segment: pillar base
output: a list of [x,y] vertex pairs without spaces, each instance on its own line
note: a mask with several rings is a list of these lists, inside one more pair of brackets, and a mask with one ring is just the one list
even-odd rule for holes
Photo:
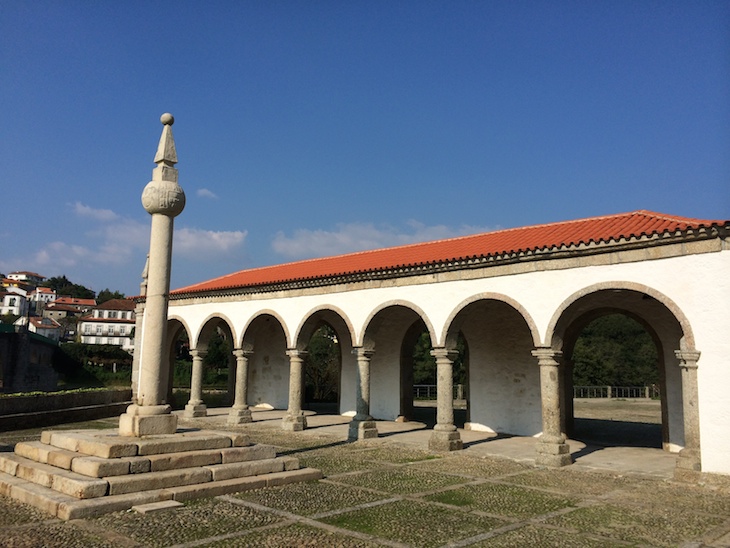
[[301,431],[307,428],[307,422],[306,417],[302,414],[298,415],[286,415],[282,420],[282,429],[286,431]]
[[375,421],[371,419],[359,419],[353,418],[349,425],[348,439],[352,441],[357,440],[378,438],[378,432]]
[[701,460],[699,451],[685,448],[678,453],[674,475],[674,480],[694,482],[701,476]]
[[556,467],[560,467],[569,465],[573,462],[570,453],[570,448],[568,444],[564,442],[538,440],[536,448],[537,453],[535,462],[537,466]]
[[455,451],[463,449],[463,444],[459,433],[453,425],[445,427],[440,427],[440,425],[436,425],[429,440],[429,449],[436,451]]
[[184,413],[184,417],[188,418],[203,417],[207,416],[207,406],[203,403],[189,403],[185,405]]
[[168,434],[174,434],[177,429],[177,416],[171,413],[171,408],[169,405],[147,406],[138,406],[133,404],[128,407],[127,412],[120,416],[119,429],[119,435],[137,437]]
[[227,421],[227,425],[236,425],[248,423],[252,423],[252,416],[250,408],[240,409],[236,409],[234,406],[229,413]]

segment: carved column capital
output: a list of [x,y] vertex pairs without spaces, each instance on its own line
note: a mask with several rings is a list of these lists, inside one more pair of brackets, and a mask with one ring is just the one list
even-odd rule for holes
[[697,369],[698,365],[697,363],[700,357],[701,352],[694,350],[676,350],[675,355],[679,361],[680,367],[690,369]]
[[297,360],[302,361],[307,354],[307,352],[302,350],[294,349],[288,349],[287,351],[286,349],[286,354],[290,359],[291,360]]
[[359,359],[365,359],[370,360],[376,351],[371,349],[367,349],[364,347],[354,347],[352,350],[352,354],[356,356]]
[[207,350],[197,349],[192,349],[191,351],[190,349],[190,354],[193,359],[199,358],[200,359],[204,359],[207,354]]
[[550,347],[538,347],[531,351],[531,354],[538,359],[538,364],[541,366],[550,366],[557,367],[561,365],[563,353],[560,351],[555,350]]
[[233,354],[237,359],[250,358],[254,353],[254,351],[250,350],[242,349],[235,349],[233,350]]
[[447,359],[453,364],[454,360],[458,357],[458,351],[456,350],[448,349],[444,347],[437,347],[430,350],[430,355],[436,359],[436,361],[441,360]]

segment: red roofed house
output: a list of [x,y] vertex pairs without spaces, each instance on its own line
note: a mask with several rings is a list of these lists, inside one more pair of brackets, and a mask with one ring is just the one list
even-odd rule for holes
[[[550,467],[571,464],[576,446],[566,436],[573,425],[571,357],[579,333],[590,321],[602,315],[621,312],[642,322],[656,343],[660,362],[663,450],[678,453],[677,475],[691,477],[699,473],[730,474],[730,398],[727,381],[730,368],[730,339],[727,328],[730,299],[730,221],[688,218],[643,211],[493,231],[488,233],[245,270],[171,291],[167,330],[170,349],[181,334],[188,335],[196,380],[212,334],[221,332],[231,343],[236,366],[236,402],[229,416],[232,423],[250,420],[250,407],[287,409],[282,426],[293,431],[307,427],[303,406],[303,359],[313,332],[325,322],[335,331],[341,354],[339,413],[352,417],[349,436],[354,439],[378,436],[378,422],[411,418],[413,411],[412,367],[407,350],[424,329],[429,333],[438,369],[438,410],[429,446],[439,450],[460,450],[464,429],[536,438],[536,462]],[[452,368],[458,339],[467,346],[467,422],[454,422]],[[185,412],[191,417],[206,414],[197,379]]]

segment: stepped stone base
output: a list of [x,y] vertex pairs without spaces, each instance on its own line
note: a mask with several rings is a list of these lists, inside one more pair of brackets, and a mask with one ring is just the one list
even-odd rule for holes
[[40,441],[17,443],[14,453],[0,454],[0,494],[31,505],[63,520],[91,517],[144,505],[168,501],[180,502],[196,498],[209,497],[263,487],[323,478],[319,470],[307,468],[300,469],[297,458],[276,456],[273,446],[249,444],[248,437],[241,433],[198,430],[179,431],[174,434],[139,437],[119,436],[116,430],[80,430],[76,431],[43,431]]

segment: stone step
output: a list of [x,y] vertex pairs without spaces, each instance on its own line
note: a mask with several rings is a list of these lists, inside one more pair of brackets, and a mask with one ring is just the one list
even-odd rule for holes
[[116,435],[116,430],[85,430],[83,431],[44,431],[41,435],[41,443],[64,450],[101,458],[118,458],[153,455],[170,453],[250,446],[247,435],[240,433],[204,431],[198,430],[165,435],[137,438]]
[[155,454],[147,456],[107,458],[87,455],[46,444],[40,441],[18,442],[15,448],[15,454],[42,464],[47,464],[93,478],[145,473],[220,464],[225,464],[275,458],[276,454],[274,446],[257,444],[240,447],[226,447],[219,449],[210,449],[162,454]]
[[58,492],[79,499],[95,498],[105,496],[110,488],[107,480],[95,478],[90,478],[74,472],[25,458],[19,455],[9,453],[0,456],[0,471],[8,475]]
[[0,494],[30,505],[60,519],[67,520],[93,517],[112,512],[129,510],[134,506],[169,500],[183,502],[197,498],[217,496],[270,486],[274,486],[297,482],[318,480],[323,477],[320,470],[305,468],[257,476],[210,482],[200,485],[192,485],[80,500],[19,478],[0,472]]

